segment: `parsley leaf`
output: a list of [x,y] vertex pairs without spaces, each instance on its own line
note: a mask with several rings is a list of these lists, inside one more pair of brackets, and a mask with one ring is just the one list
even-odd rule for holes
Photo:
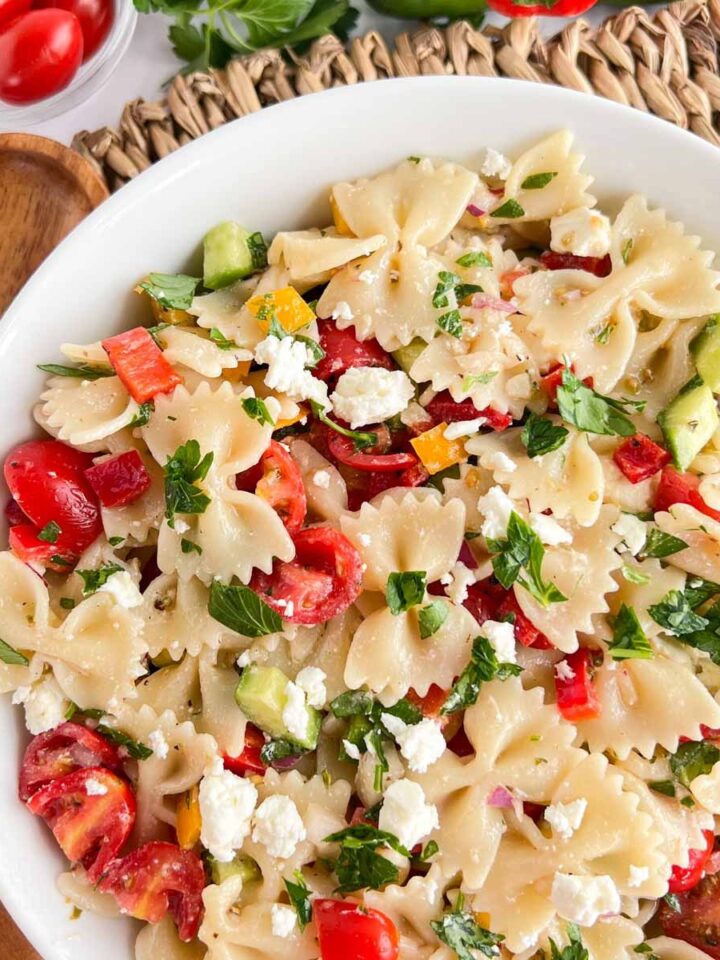
[[255,397],[247,397],[242,399],[242,405],[245,412],[249,417],[258,421],[262,425],[267,424],[274,426],[275,422],[269,412],[266,404],[263,399]]
[[314,416],[324,424],[341,435],[353,440],[356,450],[360,450],[377,445],[378,441],[378,435],[373,432],[354,431],[343,427],[328,417],[323,407],[316,401],[310,399],[310,403]]
[[93,381],[101,378],[115,376],[114,370],[108,367],[104,368],[96,367],[86,364],[81,364],[73,367],[57,364],[50,363],[48,364],[38,364],[37,367],[42,371],[55,376],[69,377]]
[[519,665],[510,663],[500,663],[489,640],[481,635],[474,639],[470,663],[465,668],[453,685],[441,710],[442,715],[454,713],[476,703],[483,683],[497,678],[502,680],[519,675],[522,669]]
[[526,448],[529,457],[541,456],[558,449],[564,444],[569,434],[567,428],[554,424],[550,419],[541,417],[535,414],[530,414],[521,432],[521,440]]
[[457,265],[464,267],[480,266],[490,268],[493,266],[491,258],[487,253],[479,251],[472,251],[463,255],[456,260]]
[[642,572],[639,568],[624,564],[621,569],[623,577],[629,582],[637,584],[645,584],[650,582],[650,576]]
[[154,401],[150,400],[140,404],[137,412],[129,424],[130,427],[141,427],[147,425],[154,410]]
[[219,329],[214,327],[210,331],[210,338],[219,349],[228,351],[237,348],[237,344],[232,340],[225,337]]
[[575,924],[568,924],[567,928],[567,932],[569,943],[561,951],[554,941],[550,938],[551,954],[551,960],[589,960],[589,953],[582,943],[580,932],[578,928]]
[[29,662],[28,658],[0,638],[0,661],[9,665],[14,665],[27,666]]
[[284,760],[291,757],[298,757],[302,756],[307,752],[296,744],[284,739],[276,739],[265,743],[260,752],[260,759],[267,767],[278,761]]
[[473,390],[476,385],[485,385],[489,383],[497,376],[499,371],[489,371],[479,374],[467,375],[463,378],[462,385],[462,390],[467,393]]
[[253,269],[256,271],[264,270],[268,265],[267,256],[268,248],[262,233],[256,231],[247,237],[246,243],[251,255]]
[[138,285],[138,289],[144,291],[162,307],[168,309],[188,310],[191,304],[201,279],[181,274],[173,275],[158,273],[152,273]]
[[506,201],[489,215],[494,218],[516,219],[524,216],[525,212],[523,208],[517,200],[511,198]]
[[460,276],[448,271],[440,271],[438,275],[438,282],[432,298],[432,306],[439,309],[450,307],[451,303],[451,298],[454,294],[456,286],[462,282]]
[[443,624],[447,618],[449,612],[447,604],[442,599],[437,599],[432,602],[418,611],[418,616],[419,630],[421,639],[426,639],[435,634]]
[[295,882],[289,880],[285,878],[283,880],[291,904],[295,910],[300,931],[303,932],[306,926],[311,922],[312,916],[312,906],[310,898],[310,890],[306,883],[300,869],[294,872]]
[[211,500],[195,484],[205,478],[214,458],[213,451],[202,457],[198,441],[193,439],[178,447],[173,456],[169,457],[165,465],[165,516],[170,527],[174,527],[174,517],[176,513],[191,514],[199,514],[204,513]]
[[665,533],[657,528],[652,528],[648,533],[645,544],[641,552],[643,557],[663,558],[678,552],[688,547],[687,543],[681,539],[670,534]]
[[649,781],[648,784],[649,788],[656,792],[666,796],[672,797],[676,797],[676,789],[674,783],[670,780],[666,780],[664,781]]
[[651,659],[654,655],[652,648],[633,608],[623,603],[620,608],[613,624],[613,638],[609,648],[611,655],[615,660],[626,659]]
[[708,625],[707,619],[693,612],[687,594],[678,590],[671,590],[664,596],[660,602],[648,607],[648,612],[653,619],[668,632],[679,637],[700,631]]
[[454,309],[440,316],[437,320],[437,325],[441,330],[449,335],[459,339],[462,335],[463,330],[462,317],[458,309]]
[[51,520],[38,532],[37,537],[40,540],[51,544],[55,544],[62,531],[56,521]]
[[[132,759],[139,760],[145,760],[153,755],[153,750],[132,738],[127,734],[120,730],[103,724],[99,724],[96,731],[115,744],[124,747]],[[83,711],[87,716],[89,711]]]
[[388,577],[386,588],[386,600],[392,614],[397,615],[422,602],[425,596],[426,584],[426,571],[392,572]]
[[373,707],[374,700],[366,691],[355,690],[342,693],[330,703],[329,708],[336,718],[348,718],[354,716],[361,715],[365,716],[369,715]]
[[194,552],[201,556],[203,551],[201,547],[197,543],[185,538],[181,538],[181,549],[183,554],[189,554]]
[[525,178],[521,184],[521,189],[531,190],[545,188],[558,174],[557,170],[553,172],[544,172],[531,175]]
[[103,563],[100,568],[93,570],[76,570],[76,573],[83,579],[83,596],[87,597],[98,591],[115,573],[122,572],[125,568],[118,564],[108,563]]
[[622,247],[621,254],[622,260],[626,266],[628,264],[633,245],[633,238],[628,238],[624,243]]
[[325,838],[324,842],[340,843],[340,854],[332,866],[340,883],[336,892],[343,894],[366,888],[379,889],[397,880],[399,875],[398,868],[390,861],[376,852],[379,847],[387,846],[404,856],[410,856],[409,852],[393,834],[378,829],[368,824],[359,824],[344,829]]
[[676,753],[671,756],[669,761],[671,770],[676,779],[688,789],[691,782],[698,776],[709,773],[712,768],[720,759],[720,750],[712,742],[704,741],[693,741],[681,744]]
[[693,577],[686,582],[685,589],[685,593],[689,604],[694,610],[705,603],[711,598],[720,593],[720,584],[697,577]]
[[454,911],[443,915],[442,919],[438,921],[431,921],[431,926],[437,937],[453,951],[460,960],[475,960],[477,951],[484,956],[490,958],[495,958],[500,956],[498,945],[505,939],[502,935],[493,933],[479,925],[472,914]]
[[[496,555],[492,557],[493,569],[496,577],[507,590],[516,582],[530,593],[533,598],[544,607],[567,599],[552,582],[545,582],[542,577],[541,568],[545,551],[541,540],[529,524],[513,511],[508,522],[506,539],[488,539],[488,549]],[[520,576],[522,570],[526,572],[527,576]]]
[[631,436],[636,433],[636,428],[624,410],[628,407],[639,413],[644,407],[644,403],[626,400],[617,400],[601,395],[578,379],[569,368],[564,368],[562,375],[562,382],[557,391],[557,404],[559,413],[564,420],[583,431],[600,435],[610,435]]
[[242,585],[226,585],[214,579],[211,585],[208,610],[211,617],[235,632],[247,637],[256,638],[279,632],[282,628],[282,618],[271,608],[249,587]]

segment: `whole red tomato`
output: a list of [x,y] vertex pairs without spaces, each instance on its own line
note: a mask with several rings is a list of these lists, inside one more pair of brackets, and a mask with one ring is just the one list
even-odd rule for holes
[[63,9],[30,10],[0,32],[0,100],[15,104],[27,104],[46,98],[65,88],[74,77],[82,61],[83,51],[83,36],[79,21],[75,15]]
[[29,10],[31,6],[31,0],[0,0],[0,31],[4,29],[4,25],[8,24]]
[[87,61],[95,54],[106,38],[114,18],[114,5],[113,0],[34,0],[33,7],[37,9],[46,8],[56,8],[65,10],[74,14],[79,20],[84,40],[83,62]]

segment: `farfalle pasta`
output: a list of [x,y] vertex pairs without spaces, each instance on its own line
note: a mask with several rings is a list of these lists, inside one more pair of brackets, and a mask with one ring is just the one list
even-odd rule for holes
[[720,274],[698,238],[640,195],[606,212],[570,133],[559,130],[511,160],[489,148],[476,168],[420,156],[328,192],[333,222],[266,238],[232,220],[216,225],[204,239],[203,277],[151,272],[134,287],[147,309],[146,324],[88,344],[64,343],[61,363],[46,363],[34,417],[46,436],[19,444],[6,457],[8,549],[0,553],[0,689],[23,708],[30,737],[18,776],[19,800],[52,831],[69,863],[58,888],[79,910],[141,919],[135,960],[262,960],[292,953],[300,960],[361,960],[635,960],[697,960],[718,955],[716,818],[720,813],[720,328]]

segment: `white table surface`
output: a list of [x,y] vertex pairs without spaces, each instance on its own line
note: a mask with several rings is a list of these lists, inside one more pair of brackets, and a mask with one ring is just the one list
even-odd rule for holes
[[[137,97],[153,100],[161,97],[163,84],[183,66],[176,58],[167,38],[168,21],[162,15],[141,15],[132,41],[123,59],[104,87],[82,104],[62,115],[32,126],[22,125],[6,128],[18,131],[27,131],[56,139],[68,144],[76,132],[83,129],[91,131],[118,121],[125,103]],[[363,33],[371,29],[378,29],[390,40],[399,32],[414,28],[413,22],[397,20],[376,14],[360,0],[353,4],[362,11],[356,32]],[[599,22],[617,9],[600,4],[585,15],[590,22]],[[562,18],[547,18],[543,20],[543,31],[551,34],[560,29],[566,21]],[[507,21],[491,12],[487,18],[488,22],[501,23]],[[0,123],[0,130],[6,129]]]

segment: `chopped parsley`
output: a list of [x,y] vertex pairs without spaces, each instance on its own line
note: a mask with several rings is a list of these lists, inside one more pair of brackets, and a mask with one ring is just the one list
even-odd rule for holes
[[479,925],[473,915],[459,910],[455,910],[444,914],[441,920],[431,921],[430,925],[438,938],[453,951],[460,960],[476,960],[477,955],[476,951],[485,957],[496,958],[500,956],[499,945],[504,939],[502,935],[493,933]]
[[556,170],[552,172],[543,172],[530,175],[523,180],[521,184],[521,188],[527,190],[532,190],[544,188],[546,186],[559,174]]
[[201,556],[203,551],[201,547],[196,543],[186,538],[181,538],[181,549],[183,554],[189,554],[194,552]]
[[554,941],[550,938],[551,954],[551,960],[589,960],[589,954],[587,950],[583,945],[579,929],[575,924],[568,924],[567,928],[568,944],[561,950]]
[[[140,761],[149,759],[153,754],[153,750],[148,747],[144,744],[135,740],[121,730],[100,723],[97,728],[97,732],[105,737],[113,743],[126,749],[131,758]],[[86,716],[91,714],[87,711],[82,711]]]
[[489,215],[494,218],[515,219],[525,216],[525,211],[517,200],[510,198],[501,205]]
[[642,556],[656,558],[660,559],[674,554],[688,547],[687,543],[681,539],[670,534],[665,533],[657,528],[651,528],[647,535],[645,544],[641,552]]
[[410,571],[391,573],[388,577],[386,588],[386,600],[392,614],[397,615],[422,602],[425,596],[426,584],[426,571]]
[[639,568],[624,564],[621,569],[623,577],[629,582],[641,585],[650,582],[650,576],[642,572]]
[[274,426],[275,422],[270,414],[266,404],[263,399],[255,397],[247,397],[242,399],[242,405],[245,412],[249,417],[256,420],[262,425],[268,424]]
[[437,320],[437,325],[442,331],[455,338],[459,339],[462,335],[463,330],[462,319],[459,310],[455,309],[440,316]]
[[57,521],[51,520],[38,532],[37,537],[40,540],[52,544],[56,543],[62,531]]
[[629,261],[630,256],[633,246],[634,242],[632,238],[628,238],[624,243],[622,247],[621,254],[622,259],[624,264],[627,265]]
[[567,428],[555,424],[549,419],[534,414],[530,414],[521,432],[521,440],[530,458],[544,455],[560,448],[565,442],[569,434]]
[[298,927],[302,933],[307,925],[311,922],[312,916],[312,904],[310,898],[310,890],[306,883],[300,870],[296,870],[294,873],[295,882],[291,881],[285,878],[283,880],[290,902],[296,913],[297,917]]
[[481,266],[487,268],[492,268],[493,264],[491,258],[487,253],[480,251],[474,251],[464,254],[455,261],[460,266],[467,268],[475,266]]
[[245,585],[227,585],[213,579],[210,589],[208,611],[211,617],[235,632],[247,637],[256,638],[281,631],[282,621],[280,615],[265,603],[258,594]]
[[489,384],[497,376],[499,371],[488,371],[483,373],[468,375],[463,378],[462,385],[462,390],[467,393],[473,390],[475,386]]
[[29,662],[28,658],[0,638],[0,661],[8,665],[28,666]]
[[362,450],[377,445],[378,441],[378,435],[373,432],[354,431],[343,427],[328,417],[322,405],[315,401],[310,399],[310,404],[315,417],[328,427],[332,429],[339,434],[353,440],[354,445],[356,450]]
[[705,740],[692,741],[681,744],[675,754],[670,757],[670,768],[673,775],[684,787],[689,788],[692,781],[698,776],[709,773],[713,767],[720,759],[720,750],[712,742]]
[[139,284],[137,289],[145,292],[165,309],[187,310],[191,305],[201,279],[181,274],[173,275],[158,273],[150,273],[146,279]]
[[678,590],[671,590],[663,597],[661,601],[648,607],[648,612],[653,619],[668,632],[677,637],[698,632],[704,629],[710,623],[706,618],[695,613],[692,608],[689,598],[685,592]]
[[623,603],[620,608],[613,625],[613,637],[609,649],[614,660],[629,659],[651,659],[655,655],[652,648],[633,608]]
[[55,376],[68,377],[92,381],[106,377],[110,377],[114,375],[114,369],[107,367],[95,367],[88,364],[80,364],[76,366],[68,366],[50,363],[37,365],[40,370],[44,372]]
[[418,611],[418,618],[419,630],[421,639],[426,639],[435,634],[445,622],[449,613],[449,609],[447,603],[441,599],[434,600]]
[[519,665],[510,663],[500,663],[493,647],[488,639],[482,636],[474,638],[470,663],[465,668],[453,685],[441,710],[442,715],[451,714],[464,709],[476,703],[483,683],[498,679],[503,680],[520,674],[522,669]]
[[[531,594],[534,599],[544,607],[567,599],[551,581],[543,581],[541,569],[545,551],[541,540],[529,524],[514,511],[510,515],[505,539],[487,539],[488,547],[493,556],[492,565],[496,577],[507,590],[516,582]],[[525,575],[520,575],[524,569]]]
[[119,564],[109,563],[104,563],[98,569],[92,570],[76,570],[76,573],[80,576],[83,581],[83,596],[87,597],[93,594],[106,584],[110,577],[117,573],[122,572],[125,568]]
[[260,232],[255,232],[247,237],[246,243],[251,255],[252,264],[254,271],[264,270],[268,265],[267,256],[268,248],[263,236]]
[[154,410],[154,402],[150,400],[139,405],[138,411],[134,416],[129,425],[131,427],[141,427],[147,425]]
[[398,868],[390,861],[377,852],[378,848],[389,847],[404,856],[409,857],[410,853],[393,834],[378,829],[368,824],[359,824],[344,829],[325,838],[324,842],[340,844],[340,851],[337,859],[332,865],[339,882],[336,892],[344,895],[362,889],[381,889],[390,883],[396,882],[399,876]]
[[210,499],[196,484],[206,477],[214,458],[213,451],[201,456],[200,446],[197,440],[192,439],[180,446],[165,464],[165,516],[170,527],[174,527],[175,514],[203,514],[210,503]]
[[619,400],[601,395],[578,379],[572,371],[566,367],[563,371],[561,384],[557,389],[557,399],[558,411],[563,419],[582,431],[602,435],[632,436],[637,432],[635,426],[625,411],[641,412],[644,408],[644,402],[627,400]]
[[225,337],[219,329],[214,327],[210,331],[210,338],[219,349],[227,351],[237,348],[238,345],[232,340]]

